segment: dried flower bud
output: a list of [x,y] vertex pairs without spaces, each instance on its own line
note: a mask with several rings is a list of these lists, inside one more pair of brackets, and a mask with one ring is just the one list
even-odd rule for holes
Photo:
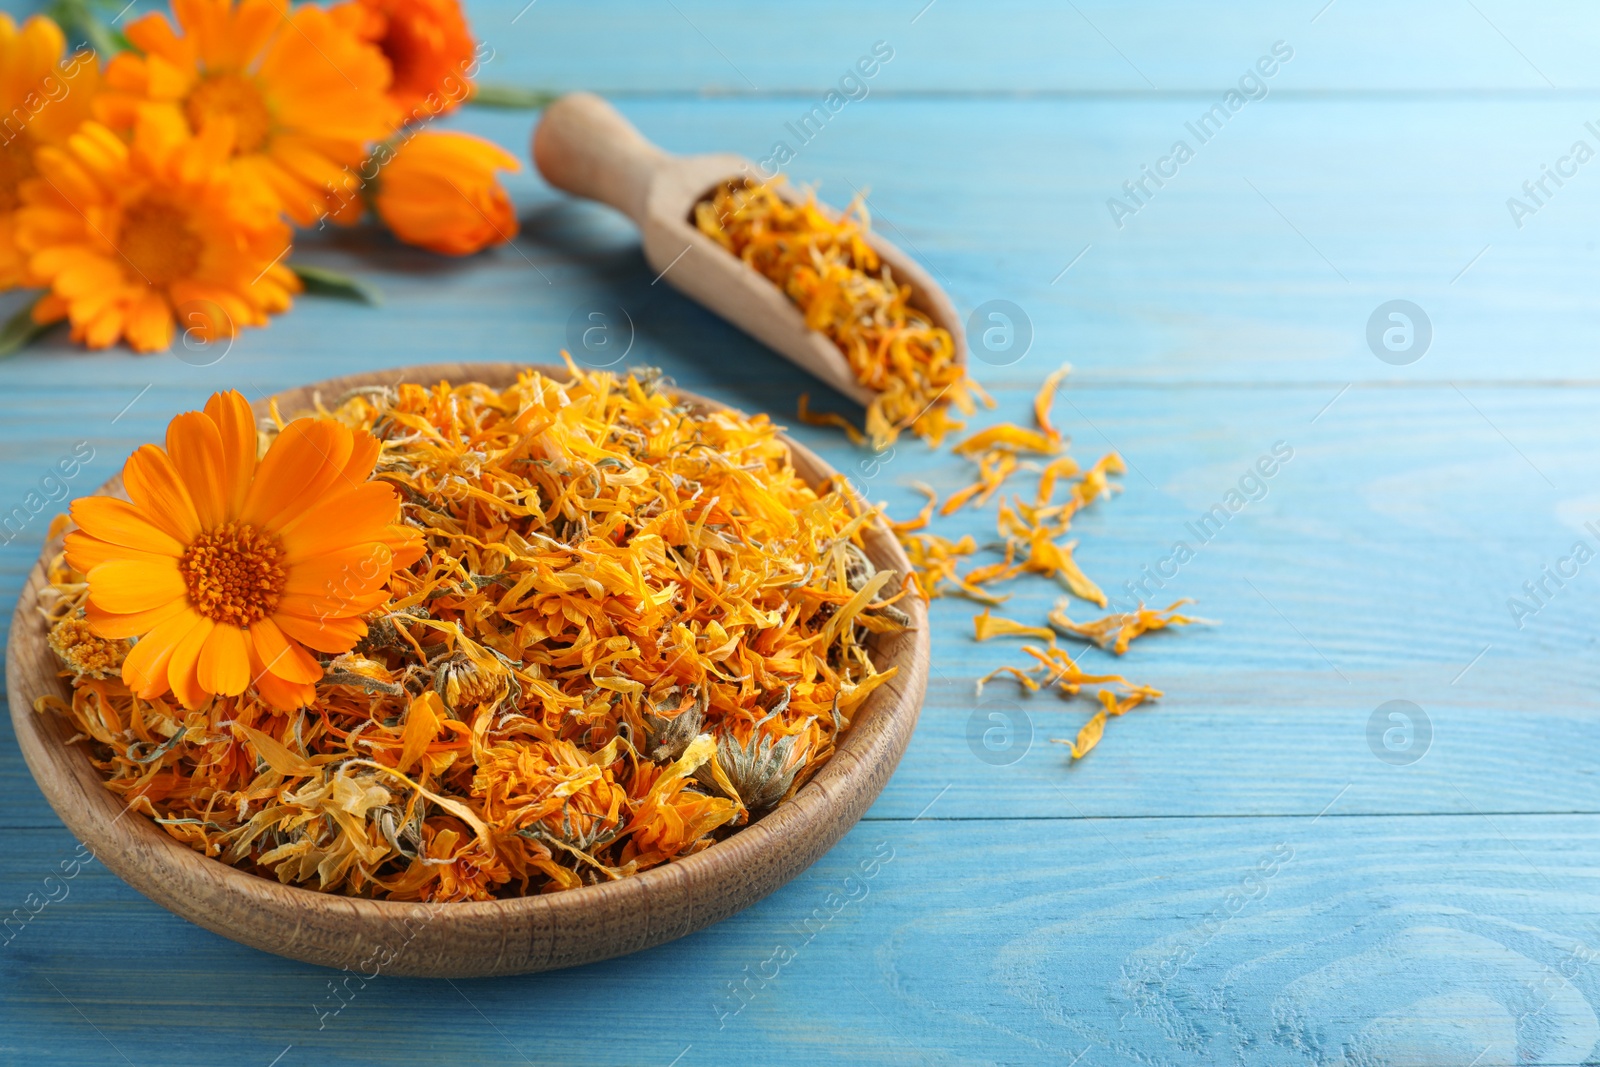
[[133,643],[125,639],[107,639],[95,636],[83,616],[74,615],[63,619],[52,628],[47,642],[68,668],[77,674],[98,678],[116,677],[119,673],[123,661]]

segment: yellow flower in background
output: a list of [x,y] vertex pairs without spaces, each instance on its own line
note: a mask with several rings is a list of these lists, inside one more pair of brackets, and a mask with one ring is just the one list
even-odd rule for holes
[[200,140],[190,137],[180,118],[157,110],[141,118],[130,144],[96,122],[85,123],[62,147],[44,146],[35,155],[38,176],[24,183],[15,240],[28,253],[31,275],[50,291],[33,310],[37,322],[70,319],[73,339],[101,349],[123,339],[141,353],[166,349],[173,341],[175,319],[194,338],[206,342],[233,335],[240,326],[264,325],[268,314],[286,310],[300,283],[282,261],[289,247],[289,231],[270,202],[249,195],[229,178],[230,131],[216,127]]
[[392,76],[389,95],[408,118],[441,115],[457,108],[471,93],[470,75],[476,71],[476,47],[459,0],[354,0],[331,9],[335,19],[353,28],[357,35],[376,44],[391,64]]
[[372,206],[399,239],[443,254],[464,255],[512,239],[519,227],[497,173],[520,168],[512,154],[465,133],[398,133],[403,121],[426,122],[470,99],[479,56],[459,0],[348,0],[331,9],[283,0],[173,0],[169,13],[152,13],[124,27],[131,48],[102,61],[90,48],[68,56],[62,28],[40,15],[21,23],[0,11],[0,291],[21,286],[46,290],[31,310],[37,324],[70,320],[73,339],[95,349],[123,341],[141,353],[167,349],[181,330],[189,344],[226,338],[287,308],[302,284],[286,264],[291,233],[285,224],[354,223]]
[[60,28],[50,19],[35,15],[19,28],[10,15],[0,11],[0,290],[27,283],[24,255],[15,243],[15,212],[20,202],[20,186],[36,174],[34,156],[38,146],[60,144],[91,114],[91,104],[100,79],[96,58],[88,51],[65,57],[66,42]]
[[274,0],[173,0],[176,31],[164,14],[154,13],[130,23],[124,32],[137,51],[118,54],[106,68],[100,116],[115,129],[132,128],[140,112],[153,107],[185,123],[201,137],[227,126],[232,128],[239,176],[269,189],[287,214],[299,225],[310,225],[329,212],[342,221],[349,218],[340,196],[370,144],[393,134],[400,112],[388,96],[391,67],[380,51],[322,9],[306,4],[291,10]]
[[373,205],[385,225],[403,242],[448,255],[466,255],[509,240],[518,233],[518,223],[509,197],[497,179],[497,170],[518,171],[519,161],[502,148],[478,137],[456,132],[420,132],[402,143],[379,171]]
[[303,418],[287,424],[258,463],[256,422],[244,396],[233,392],[214,394],[203,411],[179,415],[168,427],[165,448],[145,444],[128,459],[122,475],[131,502],[100,496],[76,499],[70,514],[80,528],[66,536],[67,563],[88,577],[87,620],[94,633],[106,639],[139,638],[122,664],[122,679],[140,698],[155,699],[170,691],[188,708],[200,707],[212,694],[238,695],[253,685],[264,701],[285,709],[310,704],[324,669],[307,649],[325,653],[347,652],[368,630],[361,616],[385,603],[391,571],[419,559],[423,548],[417,530],[399,524],[399,497],[390,483],[369,480],[381,448],[376,438],[330,419]]

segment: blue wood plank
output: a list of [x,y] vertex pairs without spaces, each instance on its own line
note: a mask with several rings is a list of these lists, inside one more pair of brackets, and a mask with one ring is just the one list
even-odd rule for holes
[[[1600,887],[1591,856],[1600,825],[1594,816],[1349,817],[1340,813],[1354,786],[1320,818],[940,822],[938,803],[920,822],[862,822],[828,857],[772,897],[713,929],[632,957],[551,975],[459,982],[354,977],[336,998],[330,972],[261,955],[191,926],[144,901],[98,867],[87,868],[0,951],[0,1051],[13,1062],[184,1064],[362,1064],[559,1063],[699,1065],[766,1063],[957,1064],[1214,1064],[1580,1064],[1600,1053],[1595,954],[1600,951]],[[0,874],[7,899],[38,888],[41,872],[73,850],[64,833],[22,832],[11,837],[14,858]]]
[[[1599,149],[1588,101],[1563,99],[1374,101],[1339,98],[1265,101],[1242,112],[1118,229],[1105,204],[1147,165],[1158,164],[1197,114],[1195,100],[869,100],[807,144],[788,170],[838,202],[867,189],[884,233],[923,257],[966,315],[988,300],[1010,299],[1030,317],[1034,346],[1023,364],[975,366],[985,384],[1025,386],[1066,358],[1085,380],[1283,382],[1595,381],[1588,339],[1600,326],[1590,293],[1600,287],[1600,259],[1588,234],[1600,225],[1600,205],[1583,170],[1518,229],[1505,202],[1582,137]],[[307,261],[353,270],[389,294],[385,310],[306,298],[265,330],[249,332],[212,368],[113,354],[92,359],[56,340],[9,362],[7,374],[22,389],[92,367],[96,383],[126,391],[98,402],[112,416],[146,384],[185,386],[195,395],[220,382],[274,386],[320,378],[328,368],[366,369],[421,358],[545,359],[566,343],[568,318],[594,301],[621,302],[637,325],[636,357],[673,365],[687,384],[760,382],[777,363],[751,342],[651,279],[626,220],[602,207],[571,203],[526,171],[513,179],[525,230],[516,244],[464,262],[443,261],[366,231],[307,236],[296,254]],[[623,110],[666,147],[683,153],[731,149],[759,157],[794,115],[787,100],[624,100]],[[1367,328],[1379,306],[1399,298],[1418,303],[1431,324],[1431,341],[1418,362],[1394,366],[1373,354]],[[475,111],[459,121],[525,157],[533,116]]]
[[[1306,0],[1289,5],[1260,0],[1223,5],[1161,0],[1132,5],[1100,0],[1062,4],[1039,0],[870,0],[818,0],[781,11],[733,0],[625,0],[597,9],[578,0],[480,0],[469,5],[474,32],[496,50],[484,77],[561,90],[584,88],[605,92],[823,96],[879,40],[894,48],[894,58],[868,85],[872,94],[1029,93],[1217,94],[1232,86],[1276,40],[1296,50],[1280,91],[1591,91],[1599,86],[1590,53],[1596,21],[1592,8],[1575,0],[1529,6],[1509,0],[1478,0],[1472,5],[1433,0],[1396,5],[1377,0]],[[127,18],[163,7],[154,0],[136,0]],[[32,10],[37,4],[8,0],[7,10]]]
[[1400,6],[1373,0],[1199,4],[1179,0],[1131,5],[1104,0],[1069,4],[1014,0],[978,4],[949,0],[897,0],[864,4],[830,0],[775,16],[768,8],[726,0],[610,5],[600,29],[591,9],[571,0],[495,0],[474,6],[476,30],[495,45],[501,69],[527,82],[628,92],[673,90],[725,94],[825,92],[874,41],[886,41],[896,56],[877,78],[876,92],[968,92],[1213,93],[1229,88],[1278,39],[1295,49],[1295,65],[1282,84],[1290,90],[1402,91],[1595,89],[1597,82],[1587,47],[1595,26],[1593,8],[1571,1],[1532,8],[1505,0],[1464,5],[1432,0]]

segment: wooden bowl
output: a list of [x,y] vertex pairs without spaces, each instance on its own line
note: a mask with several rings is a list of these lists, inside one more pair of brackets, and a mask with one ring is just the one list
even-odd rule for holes
[[[215,933],[272,953],[335,968],[418,976],[465,977],[535,972],[584,964],[655,946],[720,921],[768,894],[815,862],[855,824],[886,784],[911,738],[925,690],[929,658],[926,610],[919,598],[902,601],[913,626],[877,643],[880,666],[899,666],[899,674],[868,697],[832,758],[788,802],[739,832],[697,854],[621,880],[556,893],[495,901],[429,904],[357,899],[286,885],[207,858],[171,838],[143,815],[132,815],[105,786],[82,744],[66,744],[73,730],[61,716],[33,711],[40,695],[70,696],[37,611],[47,561],[62,549],[58,538],[47,544],[22,591],[12,624],[6,669],[13,725],[29,769],[58,815],[101,862],[150,899]],[[314,393],[330,400],[355,387],[405,382],[478,381],[504,388],[524,366],[510,364],[438,364],[346,376],[279,394],[280,409],[288,416],[311,410]],[[910,565],[892,534],[880,522],[867,529],[866,552],[877,566],[909,573]],[[809,450],[787,439],[797,472],[814,485],[833,470]],[[702,410],[720,406],[688,393],[674,393]],[[120,479],[112,479],[98,492],[121,495]],[[540,367],[553,378],[567,378],[563,369]]]

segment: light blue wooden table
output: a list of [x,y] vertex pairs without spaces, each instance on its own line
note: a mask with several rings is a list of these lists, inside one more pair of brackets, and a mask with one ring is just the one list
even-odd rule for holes
[[[1574,141],[1600,150],[1600,22],[1584,4],[1478,0],[1309,0],[1216,4],[939,0],[757,4],[715,0],[484,0],[471,6],[476,31],[496,50],[486,80],[602,91],[665,148],[767,156],[778,138],[800,149],[787,170],[838,202],[864,187],[885,233],[922,257],[964,310],[1001,298],[1025,309],[1035,338],[1019,363],[973,366],[1007,418],[1021,419],[1037,382],[1064,360],[1076,366],[1059,411],[1081,457],[1117,447],[1130,462],[1125,495],[1079,520],[1081,562],[1120,597],[1280,442],[1294,455],[1160,591],[1192,596],[1219,627],[1145,639],[1119,665],[1170,696],[1113,724],[1100,748],[1076,767],[1047,738],[1072,736],[1083,708],[994,686],[979,709],[973,680],[1016,656],[1015,645],[973,643],[968,603],[935,603],[933,683],[911,751],[870,815],[813,869],[744,914],[669,946],[571,972],[488,981],[375,980],[335,1001],[328,972],[249,950],[174,918],[92,863],[0,950],[0,1061],[157,1065],[500,1064],[1580,1064],[1600,1059],[1600,729],[1595,713],[1597,612],[1600,552],[1600,397],[1600,162],[1572,158]],[[0,512],[83,439],[96,451],[73,491],[109,477],[129,450],[219,387],[260,393],[345,372],[440,360],[552,360],[571,316],[596,301],[622,303],[638,328],[629,361],[661,365],[685,387],[787,420],[804,380],[784,362],[651,279],[628,224],[603,208],[566,201],[525,170],[513,182],[524,231],[513,247],[449,263],[356,231],[306,240],[302,260],[353,272],[385,291],[383,309],[308,299],[211,366],[46,345],[0,366]],[[0,914],[19,906],[76,846],[36,791],[7,727],[0,730]],[[908,444],[871,471],[830,431],[794,431],[903,515],[921,478],[946,491],[967,478],[961,463]],[[807,145],[785,131],[880,40],[894,57]],[[1427,351],[1394,352],[1368,344],[1368,318],[1395,299],[1415,303],[1432,328]],[[0,596],[14,598],[48,521],[41,517],[0,548]],[[531,114],[476,111],[458,120],[525,156]],[[1282,59],[1202,133],[1189,130],[1278,43]],[[1045,582],[1021,586],[1005,614],[1037,619],[1058,594]],[[972,744],[994,710],[1014,714],[1017,732]],[[973,511],[947,528],[983,533],[993,518]],[[1127,198],[1144,165],[1172,175]],[[1545,164],[1568,172],[1531,201]],[[874,878],[846,878],[876,856]]]

